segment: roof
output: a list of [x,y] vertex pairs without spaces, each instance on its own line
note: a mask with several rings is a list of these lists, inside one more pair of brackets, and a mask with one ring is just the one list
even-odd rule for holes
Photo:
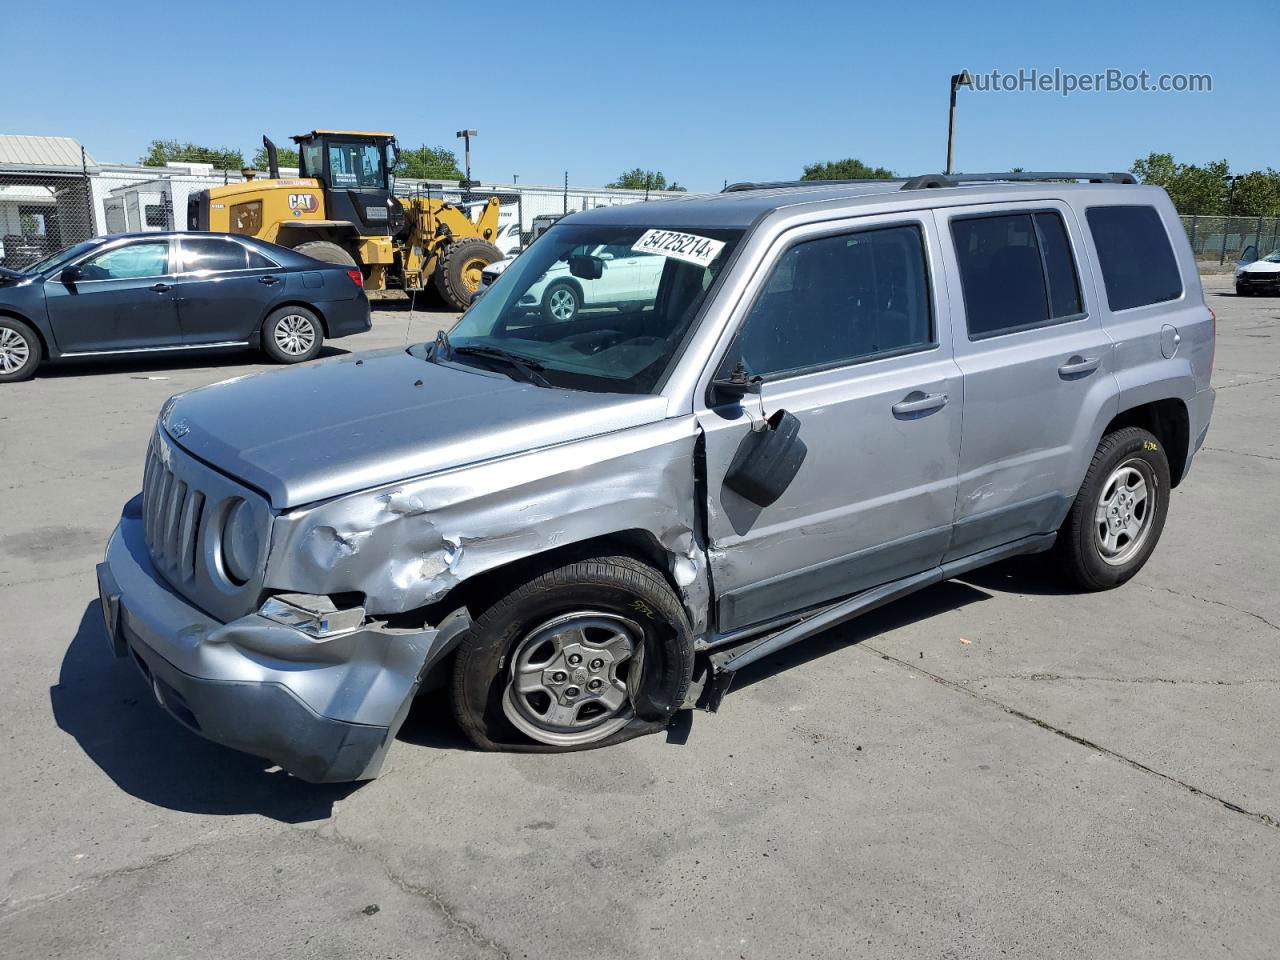
[[1118,184],[981,181],[934,188],[904,189],[904,181],[821,182],[762,188],[699,196],[660,199],[642,203],[597,208],[570,215],[573,224],[598,223],[669,228],[712,228],[745,229],[766,215],[782,209],[857,207],[861,213],[874,206],[905,208],[1016,199],[1020,197],[1060,195],[1061,191],[1092,190],[1150,190],[1140,186]]
[[96,160],[86,153],[82,156],[82,148],[80,142],[68,137],[15,135],[0,134],[0,168],[7,171],[69,173],[81,173],[86,165],[91,169],[97,168]]
[[394,134],[387,132],[353,131],[349,130],[336,130],[319,129],[293,136],[294,141],[308,138],[317,135],[342,135],[372,137],[384,137],[389,138],[394,137]]

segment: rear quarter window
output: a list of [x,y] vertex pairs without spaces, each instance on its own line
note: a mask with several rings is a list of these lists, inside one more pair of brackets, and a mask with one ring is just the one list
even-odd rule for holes
[[1182,280],[1168,234],[1157,210],[1147,205],[1089,207],[1086,213],[1104,281],[1109,309],[1118,311],[1177,299],[1183,292]]

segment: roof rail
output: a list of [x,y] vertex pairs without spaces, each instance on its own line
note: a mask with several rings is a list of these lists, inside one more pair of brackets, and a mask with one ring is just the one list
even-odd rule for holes
[[1137,184],[1135,177],[1129,172],[1038,172],[983,173],[969,174],[936,174],[916,176],[905,180],[900,190],[912,190],[955,186],[963,183],[999,181],[1024,182],[1071,180],[1086,180],[1093,183]]
[[907,178],[899,177],[884,177],[882,178],[823,179],[759,182],[741,182],[730,184],[723,189],[722,193],[804,186],[815,186],[852,184],[905,182]]

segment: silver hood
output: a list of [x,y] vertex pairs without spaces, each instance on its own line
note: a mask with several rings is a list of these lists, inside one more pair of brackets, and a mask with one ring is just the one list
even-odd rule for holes
[[666,414],[662,397],[610,394],[537,387],[486,372],[443,367],[397,349],[336,357],[319,363],[238,378],[177,396],[164,412],[164,426],[170,436],[194,456],[264,492],[276,509],[285,509],[389,483],[657,421]]

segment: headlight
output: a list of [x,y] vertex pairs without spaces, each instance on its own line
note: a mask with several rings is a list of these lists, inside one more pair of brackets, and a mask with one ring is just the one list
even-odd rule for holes
[[245,500],[236,500],[227,511],[223,527],[221,548],[224,569],[229,579],[238,586],[248,582],[257,572],[260,545],[259,532],[250,505]]

